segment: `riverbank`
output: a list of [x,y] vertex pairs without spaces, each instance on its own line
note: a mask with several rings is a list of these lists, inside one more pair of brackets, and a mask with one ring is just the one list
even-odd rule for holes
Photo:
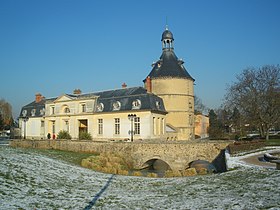
[[280,146],[276,146],[274,147],[265,147],[260,150],[252,151],[248,153],[241,153],[237,154],[234,156],[230,156],[227,161],[228,168],[233,168],[242,166],[249,167],[268,168],[274,169],[276,168],[276,164],[275,163],[271,163],[266,161],[262,161],[263,157],[264,154],[267,153],[280,151]]

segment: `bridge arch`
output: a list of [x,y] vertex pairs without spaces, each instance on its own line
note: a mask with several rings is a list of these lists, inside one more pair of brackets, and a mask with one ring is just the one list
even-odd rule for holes
[[172,168],[172,164],[171,164],[167,161],[159,157],[151,157],[153,158],[148,158],[144,160],[142,164],[142,168],[146,168],[150,170],[161,171],[173,170]]

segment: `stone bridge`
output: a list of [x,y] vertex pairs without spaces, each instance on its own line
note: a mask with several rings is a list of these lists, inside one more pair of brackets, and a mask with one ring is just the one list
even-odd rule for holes
[[190,162],[200,159],[202,160],[206,160],[213,163],[220,172],[225,170],[224,150],[232,141],[207,141],[165,142],[150,143],[136,142],[103,142],[91,141],[57,140],[12,140],[10,145],[14,147],[23,147],[34,148],[51,149],[64,150],[68,151],[93,153],[100,152],[114,152],[127,157],[132,158],[135,168],[142,168],[146,167],[154,161],[157,160],[161,160],[168,164],[172,170],[183,170],[187,168]]

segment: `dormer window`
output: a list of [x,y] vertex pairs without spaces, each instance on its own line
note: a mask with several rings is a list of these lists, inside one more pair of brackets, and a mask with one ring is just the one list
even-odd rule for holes
[[141,107],[141,101],[138,99],[137,99],[133,101],[132,104],[132,109],[140,109]]
[[36,109],[32,109],[31,112],[31,116],[35,116],[36,112]]
[[158,101],[156,101],[156,108],[159,109],[160,109],[160,102]]
[[45,108],[44,108],[40,110],[40,115],[44,115],[45,113]]
[[117,101],[113,103],[113,111],[117,111],[120,110],[121,106],[121,103],[118,101]]
[[103,103],[99,103],[96,108],[98,112],[102,112],[104,108],[104,104]]
[[22,116],[25,117],[26,117],[27,113],[27,110],[23,110],[22,112]]

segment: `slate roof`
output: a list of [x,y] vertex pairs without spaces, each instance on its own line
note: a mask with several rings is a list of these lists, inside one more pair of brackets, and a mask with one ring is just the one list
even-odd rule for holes
[[153,64],[153,68],[149,75],[147,75],[151,78],[167,77],[178,78],[184,78],[194,80],[191,76],[187,71],[183,65],[184,61],[183,60],[179,60],[172,49],[165,49],[162,54],[160,58],[157,62]]
[[[118,90],[107,91],[96,93],[94,94],[100,96],[97,100],[97,104],[102,103],[103,103],[104,107],[103,112],[109,112],[114,111],[112,107],[113,107],[113,103],[120,102],[121,106],[119,111],[132,110],[133,110],[132,104],[136,99],[140,100],[141,104],[139,110],[148,110],[155,111],[166,112],[163,101],[161,98],[153,94],[149,93],[142,87],[133,87],[135,88],[116,89]],[[97,109],[94,111],[98,111]]]
[[[102,103],[104,107],[102,111],[98,110],[96,106],[94,108],[94,112],[100,112],[98,113],[107,112],[112,112],[133,110],[147,110],[156,111],[164,113],[167,113],[164,106],[163,100],[159,97],[151,93],[147,93],[146,89],[142,87],[134,87],[130,88],[127,88],[111,90],[77,95],[73,94],[65,94],[74,99],[84,99],[88,98],[97,97],[96,105]],[[58,98],[50,98],[48,99],[44,99],[38,103],[34,101],[29,104],[25,105],[21,110],[20,117],[24,117],[23,112],[26,109],[26,117],[42,117],[45,113],[45,103],[54,101]],[[132,103],[136,100],[139,100],[141,104],[140,108],[133,109]],[[119,110],[113,110],[113,103],[119,102],[121,106]],[[32,110],[36,111],[32,114]]]
[[[183,67],[184,61],[176,57],[173,47],[169,47],[171,48],[163,48],[162,55],[161,55],[159,60],[155,63],[153,63],[152,67],[153,67],[149,75],[147,75],[151,78],[171,77],[172,78],[184,78],[189,79],[195,81],[187,71],[184,66]],[[166,39],[170,39],[174,40],[172,32],[167,29],[163,32],[161,41],[165,40]]]
[[[37,103],[34,101],[28,104],[23,107],[22,108],[20,113],[20,117],[35,117],[44,116],[45,112],[45,105],[46,99],[42,99],[41,101]],[[25,115],[24,113],[25,111]]]

